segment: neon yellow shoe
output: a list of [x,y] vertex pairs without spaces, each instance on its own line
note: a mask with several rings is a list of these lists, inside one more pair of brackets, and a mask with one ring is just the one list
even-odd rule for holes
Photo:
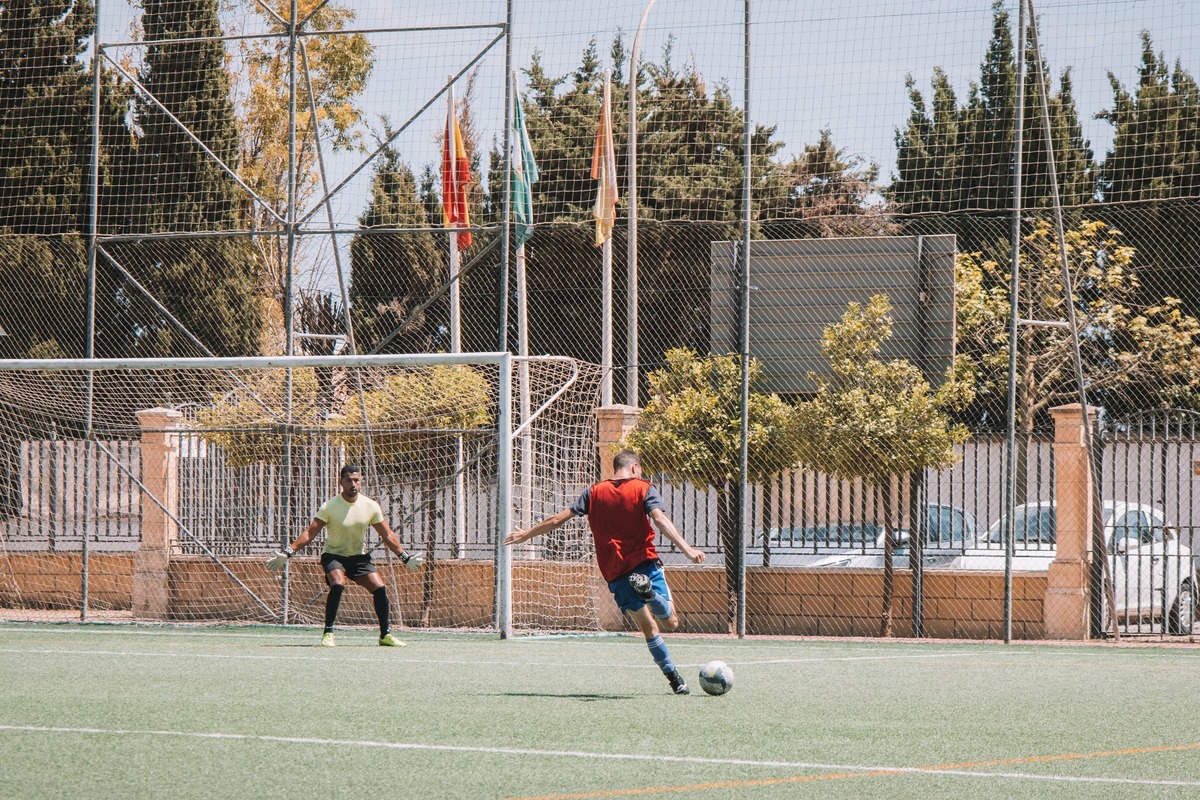
[[389,647],[402,647],[406,646],[406,642],[395,638],[391,633],[387,633],[379,638],[379,645]]
[[326,647],[335,647],[336,644],[333,632],[324,632],[319,646]]

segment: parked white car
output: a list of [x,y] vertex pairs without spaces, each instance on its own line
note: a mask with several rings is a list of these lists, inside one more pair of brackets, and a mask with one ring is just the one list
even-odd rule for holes
[[[1128,623],[1139,621],[1164,621],[1169,632],[1179,634],[1190,633],[1195,619],[1197,577],[1191,550],[1180,542],[1177,532],[1169,526],[1161,509],[1148,505],[1123,501],[1105,501],[1103,505],[1104,535],[1111,575],[1117,617]],[[1055,509],[1051,501],[1042,501],[1017,506],[1014,528],[1014,570],[1045,570],[1056,555]],[[952,568],[1004,570],[1004,518],[994,521],[976,548],[968,549]]]

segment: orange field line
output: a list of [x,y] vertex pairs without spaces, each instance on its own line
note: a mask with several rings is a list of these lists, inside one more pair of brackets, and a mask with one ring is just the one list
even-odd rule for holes
[[1181,745],[1170,745],[1127,748],[1116,750],[1021,757],[983,761],[889,769],[874,769],[852,772],[842,772],[780,778],[714,782],[699,784],[634,788],[629,789],[518,798],[514,800],[590,800],[597,798],[644,795],[674,792],[695,791],[724,788],[748,787],[891,775],[909,774],[922,771],[935,772],[1020,764],[1028,764],[1094,758],[1195,750],[1200,749],[1200,742]]

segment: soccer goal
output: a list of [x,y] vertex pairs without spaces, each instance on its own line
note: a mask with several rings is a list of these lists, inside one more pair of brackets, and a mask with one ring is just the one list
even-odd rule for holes
[[[590,538],[581,526],[569,526],[512,558],[499,544],[510,530],[565,507],[594,477],[600,368],[565,357],[523,358],[486,354],[218,359],[0,361],[0,616],[9,620],[99,619],[320,624],[325,592],[318,540],[291,561],[282,575],[267,570],[266,559],[305,529],[319,505],[337,492],[340,466],[352,462],[363,469],[364,493],[377,499],[405,547],[426,557],[421,571],[405,571],[372,535],[369,543],[402,625],[502,631],[594,629],[598,623]],[[339,622],[370,624],[375,620],[368,593],[347,592]]]

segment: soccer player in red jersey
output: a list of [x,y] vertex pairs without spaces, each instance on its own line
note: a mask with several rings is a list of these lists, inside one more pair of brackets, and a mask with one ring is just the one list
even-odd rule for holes
[[598,565],[620,609],[631,616],[644,636],[649,650],[676,694],[689,694],[690,690],[673,663],[660,633],[677,629],[679,624],[654,542],[656,528],[690,560],[698,564],[705,560],[705,553],[692,547],[686,542],[664,510],[665,505],[656,488],[642,477],[641,461],[634,451],[626,449],[617,453],[613,459],[614,477],[591,486],[569,507],[525,530],[514,530],[503,542],[510,546],[553,531],[575,516],[586,516],[593,535]]

